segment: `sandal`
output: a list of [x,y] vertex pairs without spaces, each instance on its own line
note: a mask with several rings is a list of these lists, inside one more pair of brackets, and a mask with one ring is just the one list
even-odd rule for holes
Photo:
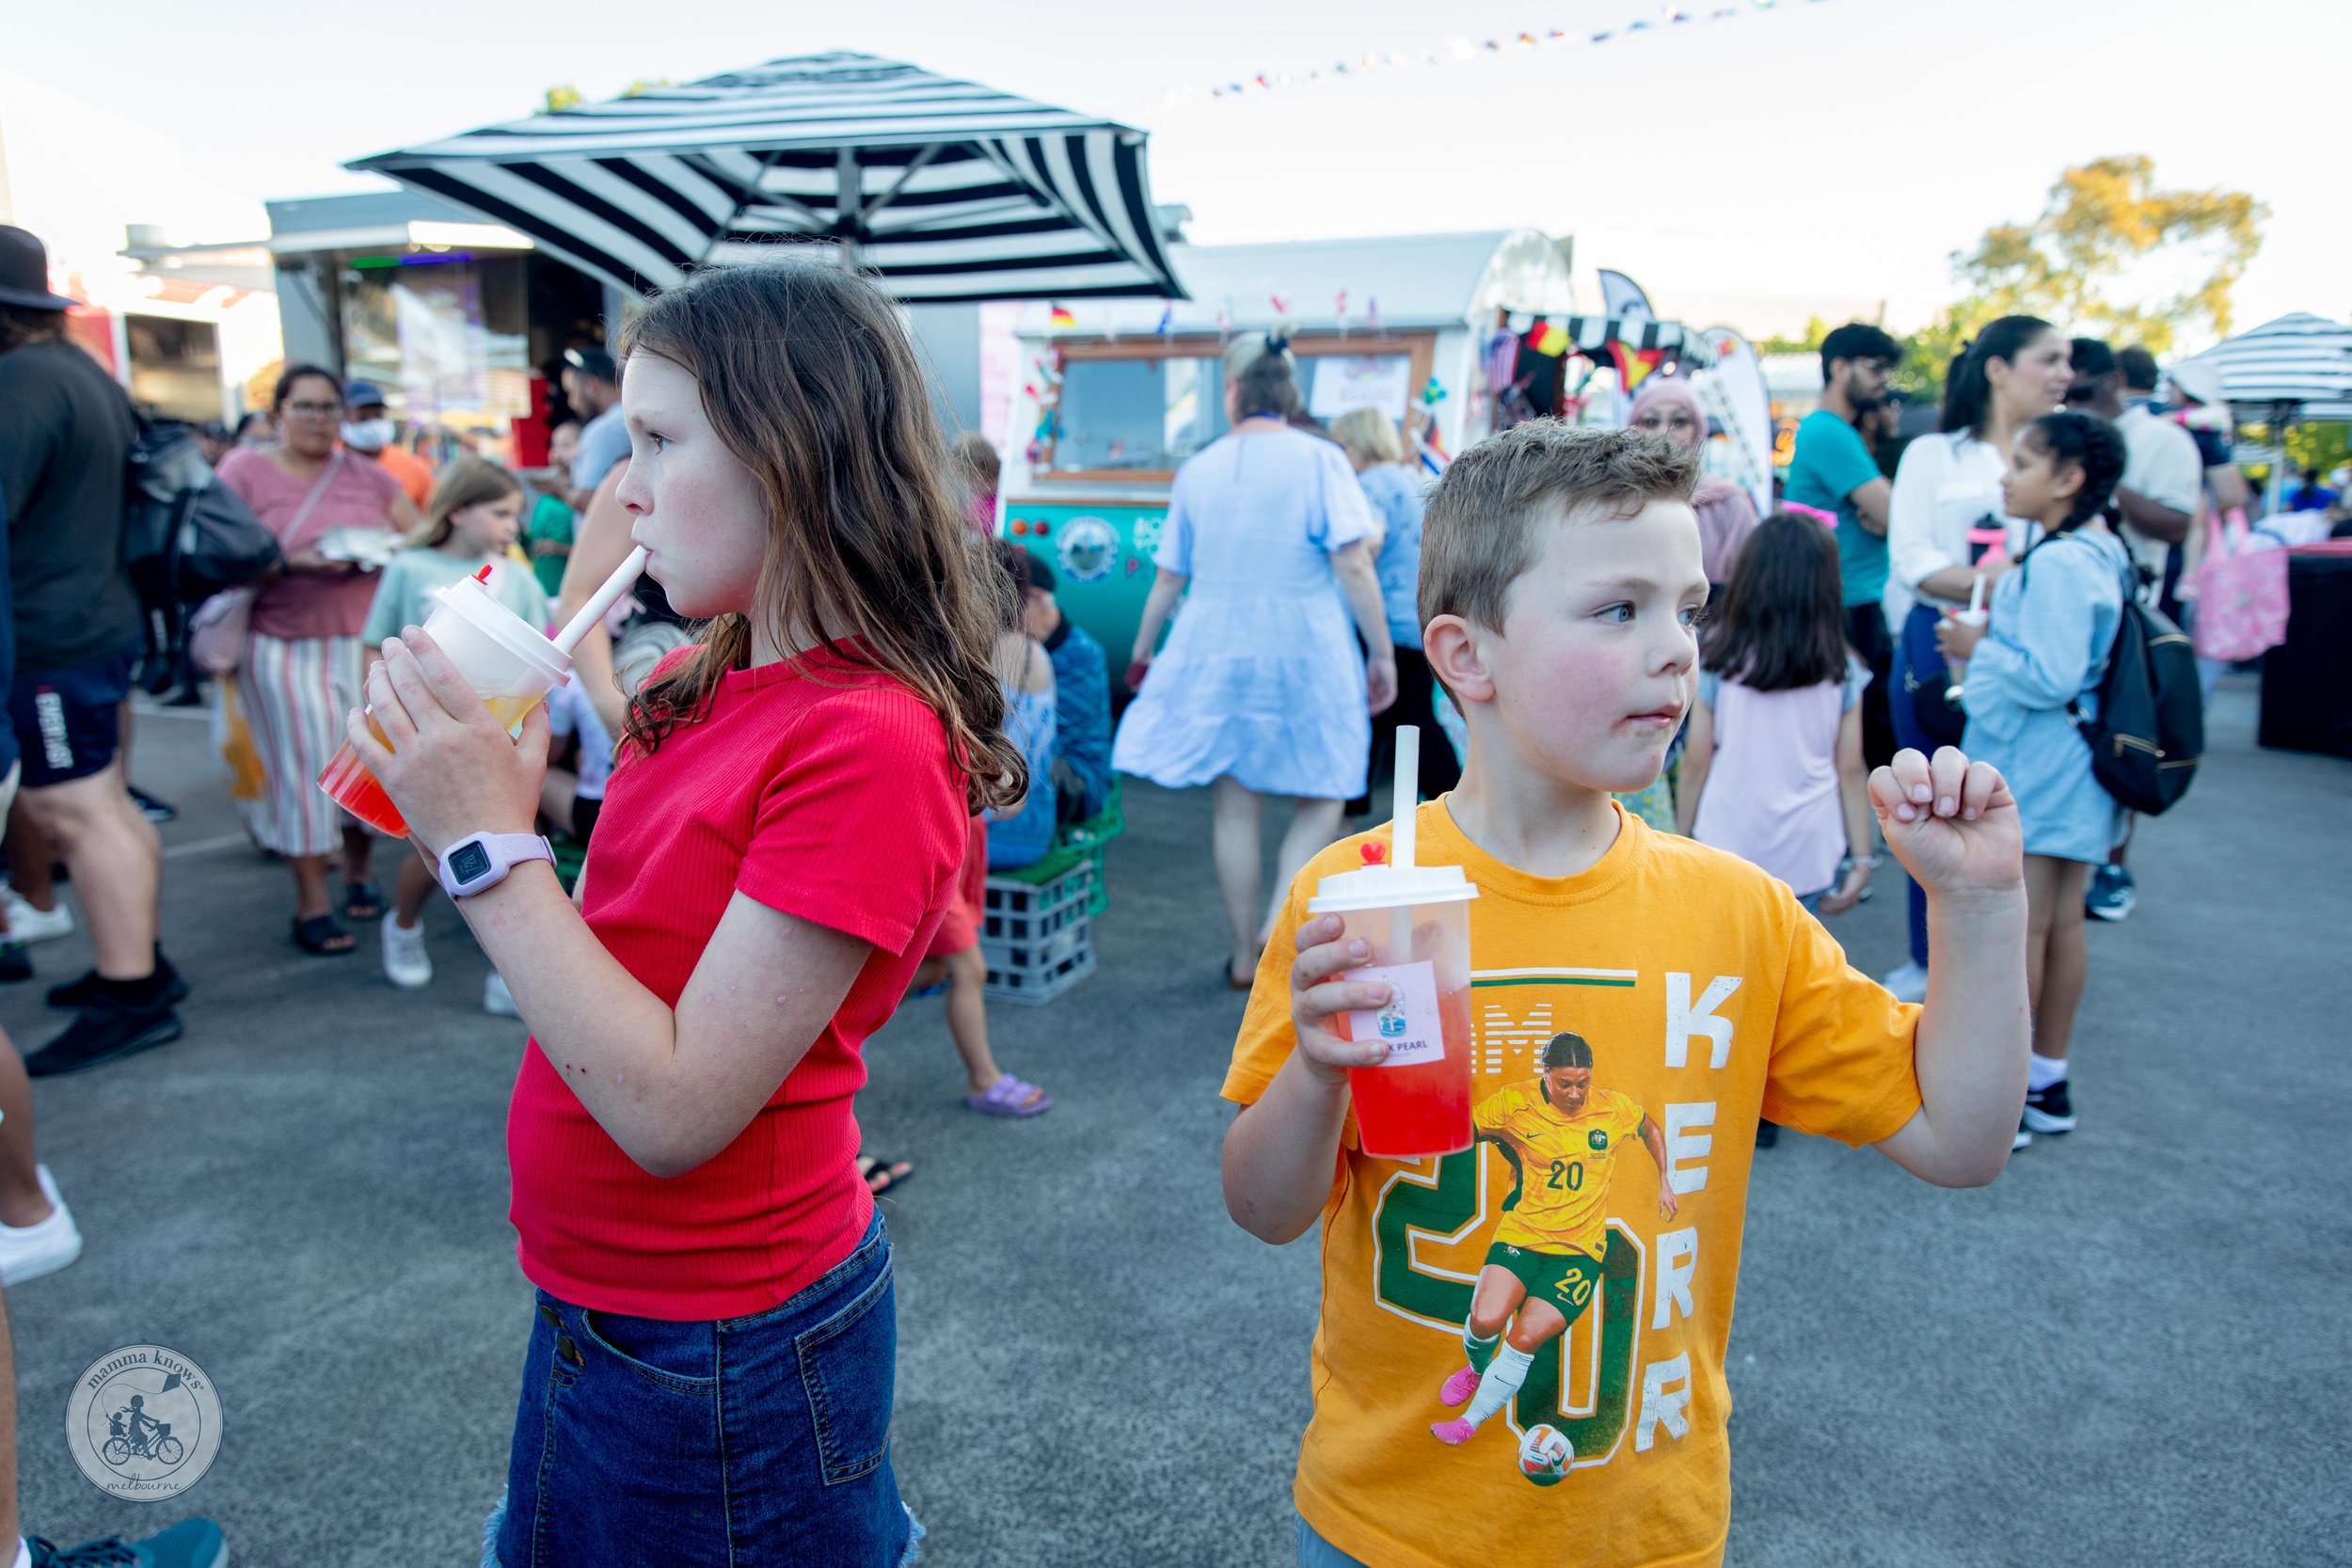
[[874,1197],[878,1199],[910,1180],[914,1170],[910,1163],[887,1157],[877,1157],[861,1153],[856,1157],[860,1174]]
[[346,882],[343,912],[344,919],[359,922],[380,919],[386,911],[381,894],[370,882]]
[[293,923],[292,941],[306,952],[317,956],[343,956],[354,950],[357,942],[331,916],[323,914],[307,918],[296,917]]
[[968,1095],[963,1099],[967,1108],[981,1115],[1000,1117],[1022,1118],[1041,1114],[1052,1107],[1052,1098],[1041,1089],[1019,1080],[1009,1073],[1003,1073],[986,1091]]

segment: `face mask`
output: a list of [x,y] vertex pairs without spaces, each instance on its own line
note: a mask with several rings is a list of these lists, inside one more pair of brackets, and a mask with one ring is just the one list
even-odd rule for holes
[[369,451],[380,451],[390,444],[394,436],[394,422],[387,417],[356,423],[345,422],[342,427],[342,437],[346,445],[355,449]]

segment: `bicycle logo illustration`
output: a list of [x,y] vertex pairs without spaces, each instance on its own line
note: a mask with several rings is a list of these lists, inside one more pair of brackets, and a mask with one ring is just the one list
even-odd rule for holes
[[67,1442],[86,1477],[102,1490],[126,1500],[153,1501],[179,1495],[201,1478],[217,1453],[222,1427],[219,1397],[207,1376],[191,1360],[163,1346],[124,1346],[95,1361],[76,1383],[67,1409]]

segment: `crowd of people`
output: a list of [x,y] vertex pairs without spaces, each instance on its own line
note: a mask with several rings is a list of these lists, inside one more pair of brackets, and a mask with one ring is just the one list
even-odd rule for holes
[[[1209,852],[1230,928],[1217,985],[1249,996],[1224,1093],[1240,1106],[1223,1154],[1232,1217],[1273,1243],[1326,1225],[1325,1371],[1299,1470],[1301,1563],[1399,1561],[1415,1516],[1463,1515],[1479,1561],[1505,1555],[1567,1460],[1453,1470],[1434,1458],[1531,1393],[1617,1255],[1603,1224],[1615,1148],[1639,1142],[1657,1167],[1659,1317],[1709,1327],[1635,1376],[1636,1455],[1678,1439],[1692,1485],[1668,1508],[1621,1464],[1580,1476],[1583,1508],[1644,1561],[1701,1550],[1724,1513],[1719,1382],[1747,1169],[1724,1138],[1783,1124],[1863,1145],[1939,1185],[1988,1181],[2014,1147],[2074,1127],[2068,1047],[2085,973],[2084,919],[2129,913],[2128,817],[2094,776],[2084,736],[2127,603],[2191,613],[2205,519],[2249,499],[2215,428],[2210,380],[2019,315],[1989,324],[1948,368],[1937,432],[1901,440],[1890,386],[1903,345],[1876,325],[1837,328],[1776,511],[1703,472],[1708,420],[1687,378],[1654,376],[1614,432],[1534,420],[1470,447],[1431,484],[1410,432],[1372,409],[1315,426],[1281,333],[1242,334],[1224,359],[1227,431],[1177,470],[1116,722],[1105,649],[1061,611],[1053,562],[995,534],[997,456],[983,440],[945,441],[918,358],[887,298],[849,273],[780,265],[707,273],[644,304],[611,353],[572,350],[548,467],[518,472],[469,454],[435,469],[403,447],[381,389],[305,363],[284,369],[263,422],[209,433],[217,476],[278,541],[280,564],[239,604],[212,688],[248,725],[262,782],[246,823],[294,879],[290,942],[325,960],[355,953],[354,923],[375,922],[389,985],[432,984],[421,914],[445,885],[494,965],[484,1005],[531,1026],[508,1123],[520,1259],[537,1291],[505,1497],[488,1525],[487,1561],[595,1561],[612,1542],[693,1537],[697,1553],[796,1532],[841,1544],[838,1561],[905,1562],[922,1531],[898,1497],[887,1444],[895,1349],[888,1235],[875,1201],[915,1167],[858,1148],[861,1047],[908,996],[939,990],[973,1113],[1022,1119],[1055,1101],[993,1059],[980,938],[987,876],[1036,865],[1132,778],[1211,793]],[[72,1262],[80,1235],[35,1147],[29,1077],[84,1069],[178,1040],[188,985],[159,940],[160,839],[129,779],[130,690],[145,628],[117,543],[135,416],[119,386],[69,339],[32,236],[0,230],[0,485],[10,593],[0,595],[8,897],[0,981],[32,978],[26,944],[70,930],[56,872],[77,888],[98,961],[48,994],[72,1022],[34,1052],[0,1051],[0,1276],[11,1285]],[[1389,1050],[1336,1028],[1335,1014],[1406,1004],[1308,898],[1323,878],[1380,861],[1388,827],[1351,836],[1406,723],[1423,736],[1412,813],[1424,860],[1468,870],[1481,973],[1598,985],[1597,1001],[1529,1051],[1530,1080],[1477,1108],[1478,1135],[1509,1152],[1513,1198],[1473,1289],[1399,1307],[1375,1253],[1387,1187],[1353,1139],[1347,1077]],[[636,543],[647,574],[576,650],[573,678],[509,732],[421,632],[437,592],[471,577],[532,626],[564,624]],[[1909,960],[1876,985],[1851,973],[1823,925],[1883,889],[1883,852],[1907,872]],[[348,744],[401,810],[415,847],[384,877],[374,835],[313,784]],[[1594,964],[1615,953],[1676,980],[1664,1070],[1635,1062],[1634,1022]],[[710,1449],[665,1437],[677,1389],[755,1412]],[[545,1463],[558,1397],[589,1463]],[[462,845],[492,867],[456,886],[435,867]],[[1265,799],[1292,803],[1263,886]],[[1406,1316],[1461,1327],[1437,1348]],[[653,1376],[598,1379],[606,1356]]]

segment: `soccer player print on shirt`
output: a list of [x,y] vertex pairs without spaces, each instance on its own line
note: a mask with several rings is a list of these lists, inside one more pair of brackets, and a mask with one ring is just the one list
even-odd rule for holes
[[[1630,1095],[1595,1084],[1595,1053],[1586,1040],[1575,1033],[1559,1033],[1546,1044],[1533,1080],[1504,1087],[1473,1107],[1476,1138],[1496,1144],[1517,1176],[1477,1279],[1462,1334],[1469,1362],[1445,1380],[1438,1400],[1461,1414],[1432,1425],[1433,1436],[1449,1445],[1461,1445],[1518,1393],[1537,1357],[1570,1329],[1604,1288],[1610,1243],[1608,1210],[1620,1152],[1638,1140],[1658,1172],[1657,1203],[1661,1218],[1673,1219],[1678,1207],[1661,1129]],[[1572,1441],[1553,1425],[1537,1423],[1525,1430],[1518,1456],[1522,1474],[1540,1486],[1564,1478],[1574,1457]]]

